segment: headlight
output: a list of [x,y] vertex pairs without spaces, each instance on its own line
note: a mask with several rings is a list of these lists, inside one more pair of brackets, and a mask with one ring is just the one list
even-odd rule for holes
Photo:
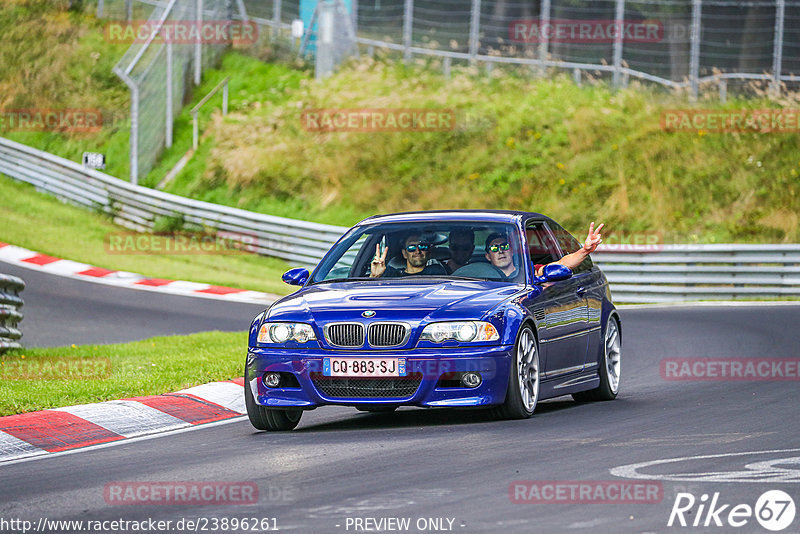
[[461,342],[490,341],[495,341],[499,339],[499,335],[496,329],[491,323],[476,321],[463,321],[459,322],[442,322],[432,323],[426,326],[421,335],[421,340],[437,343],[441,343],[448,340],[455,340]]
[[295,341],[299,343],[303,343],[316,339],[313,329],[310,325],[303,323],[289,323],[273,322],[275,323],[266,322],[260,328],[257,340],[261,343],[284,343],[288,341]]

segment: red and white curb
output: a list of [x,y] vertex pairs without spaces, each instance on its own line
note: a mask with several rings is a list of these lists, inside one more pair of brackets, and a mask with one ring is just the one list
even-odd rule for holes
[[87,264],[45,255],[17,246],[0,242],[0,261],[53,274],[109,285],[181,295],[263,304],[270,304],[279,297],[273,294],[194,282],[172,280],[146,277],[135,273],[105,269]]
[[130,438],[170,431],[239,417],[246,413],[243,389],[244,380],[240,378],[232,381],[210,383],[189,388],[173,393],[65,407],[0,417],[0,463],[15,460],[123,440]]

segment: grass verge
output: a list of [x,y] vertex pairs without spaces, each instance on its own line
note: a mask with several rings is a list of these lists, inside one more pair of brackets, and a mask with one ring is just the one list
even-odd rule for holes
[[87,263],[104,268],[139,273],[150,277],[193,281],[280,294],[287,294],[290,288],[281,281],[281,275],[289,266],[281,260],[251,254],[231,255],[207,254],[126,254],[110,253],[107,245],[109,236],[126,230],[110,222],[107,216],[63,203],[48,195],[36,192],[32,185],[16,182],[0,174],[0,241],[5,242],[57,257]]
[[[158,337],[131,343],[14,350],[0,358],[0,416],[71,405],[166,393],[213,381],[228,380],[243,376],[248,333],[207,332],[183,336]],[[58,378],[52,374],[59,369],[67,369],[74,373],[71,378]]]

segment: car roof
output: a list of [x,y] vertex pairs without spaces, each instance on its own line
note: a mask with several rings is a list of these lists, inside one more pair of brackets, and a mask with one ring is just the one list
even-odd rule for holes
[[540,218],[549,220],[550,218],[537,213],[511,210],[476,210],[445,210],[415,211],[371,216],[361,221],[357,225],[394,222],[461,221],[512,222],[521,218],[525,219],[531,217]]

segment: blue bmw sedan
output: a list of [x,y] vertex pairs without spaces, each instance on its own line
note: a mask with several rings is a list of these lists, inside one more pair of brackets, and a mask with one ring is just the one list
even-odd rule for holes
[[498,418],[518,419],[531,417],[539,400],[571,394],[578,401],[609,400],[616,398],[620,383],[621,321],[611,299],[607,278],[588,256],[572,269],[556,262],[583,246],[556,222],[541,214],[511,211],[466,211],[405,212],[367,218],[348,231],[329,251],[312,272],[302,268],[287,270],[282,279],[300,289],[276,302],[251,322],[245,373],[245,399],[249,420],[260,430],[292,430],[304,411],[327,405],[346,405],[365,411],[391,411],[400,406],[439,407],[487,407]]

